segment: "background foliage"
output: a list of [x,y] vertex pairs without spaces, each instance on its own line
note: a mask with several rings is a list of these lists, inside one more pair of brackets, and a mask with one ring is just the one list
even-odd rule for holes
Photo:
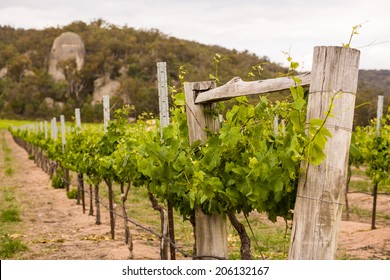
[[[179,83],[178,68],[183,67],[188,73],[186,79],[190,81],[201,81],[217,74],[220,83],[224,83],[235,76],[240,76],[245,80],[264,79],[278,76],[282,73],[286,73],[287,69],[271,62],[267,56],[260,57],[246,51],[229,50],[219,46],[209,46],[191,41],[183,40],[168,36],[155,29],[147,30],[137,30],[127,26],[119,27],[100,19],[87,23],[76,21],[62,27],[52,27],[41,30],[16,29],[9,26],[0,26],[0,70],[7,68],[7,74],[0,79],[0,118],[27,119],[47,119],[63,113],[69,119],[75,107],[82,108],[83,121],[101,121],[101,104],[91,105],[94,81],[98,78],[107,76],[121,83],[120,94],[124,100],[129,100],[136,108],[132,113],[134,118],[144,111],[156,114],[158,110],[158,97],[156,85],[156,62],[165,61],[168,65],[168,78],[171,86]],[[48,64],[51,47],[55,38],[65,31],[71,31],[80,35],[86,47],[86,62],[81,72],[73,73],[73,77],[83,89],[77,97],[70,92],[70,83],[66,81],[55,83],[48,73]],[[364,126],[375,114],[376,95],[390,93],[390,70],[362,70],[360,74],[357,104],[365,104],[356,110],[355,123]],[[58,106],[50,106],[43,100],[48,97],[64,105]],[[122,99],[118,98],[111,102],[118,108],[123,105]],[[219,54],[221,61],[216,70],[215,54]],[[259,42],[259,50],[266,54],[266,50],[262,50]]]

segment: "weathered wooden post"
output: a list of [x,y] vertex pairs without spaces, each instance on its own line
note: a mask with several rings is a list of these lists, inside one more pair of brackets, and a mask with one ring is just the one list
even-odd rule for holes
[[104,130],[105,134],[107,132],[108,124],[109,126],[110,116],[110,96],[106,95],[104,95],[103,98],[103,106]]
[[[376,133],[376,137],[380,137],[381,135],[380,131],[381,129],[381,125],[383,113],[383,108],[384,96],[380,95],[379,97],[378,95],[377,108],[377,114]],[[378,189],[379,181],[378,183],[376,179],[373,188],[373,205],[372,214],[371,229],[376,229],[376,213],[377,203]]]
[[48,122],[46,121],[44,121],[44,139],[47,140],[48,136]]
[[81,129],[81,117],[80,108],[75,108],[75,120],[76,132],[79,133]]
[[[64,115],[60,115],[61,132],[62,146],[62,150],[63,154],[65,152],[66,140],[66,132],[65,117]],[[70,181],[69,170],[63,167],[62,168],[62,169],[64,173],[65,189],[67,193],[69,192],[70,188]]]
[[66,134],[65,119],[64,115],[60,115],[61,132],[62,149],[63,153],[64,152],[66,143]]
[[[314,166],[303,163],[303,167],[308,168],[300,174],[297,197],[294,212],[294,217],[289,254],[289,259],[334,259],[337,247],[337,240],[343,206],[347,175],[347,169],[357,87],[358,77],[358,70],[360,52],[354,49],[338,47],[315,47],[314,51],[307,114],[307,124],[313,118],[327,119],[325,125],[332,134],[326,145],[325,151],[326,157],[320,165]],[[332,116],[327,117],[330,109]]]
[[[159,105],[160,125],[160,129],[161,139],[163,132],[163,128],[168,126],[170,122],[169,117],[168,89],[167,79],[167,75],[166,62],[157,62],[157,75],[158,87]],[[162,233],[163,237],[161,241],[161,250],[162,248],[161,256],[167,259],[168,241],[165,237],[169,237],[173,243],[175,239],[174,231],[174,227],[173,208],[171,202],[168,200],[167,206],[168,210],[168,214],[162,206],[161,210],[162,212],[161,214],[164,219],[162,222]],[[170,247],[170,257],[173,261],[176,259],[175,248],[171,242]]]
[[51,121],[51,138],[55,141],[57,141],[58,137],[58,133],[57,122],[56,117],[53,117]]
[[[226,215],[205,215],[199,207],[195,212],[195,218],[196,230],[195,234],[196,242],[196,252],[198,256],[213,256],[228,259],[227,232]],[[219,120],[206,111],[208,109],[212,109],[213,103],[195,105],[196,94],[215,87],[215,83],[211,82],[196,82],[194,83],[185,83],[184,87],[186,99],[186,104],[187,118],[189,133],[189,140],[191,144],[197,140],[204,142],[207,138],[205,129],[207,128],[213,131],[217,131],[220,125]]]

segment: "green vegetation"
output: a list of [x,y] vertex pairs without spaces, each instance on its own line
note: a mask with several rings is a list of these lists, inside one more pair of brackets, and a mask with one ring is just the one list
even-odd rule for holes
[[384,108],[386,109],[390,104],[390,70],[360,70],[359,72],[358,91],[356,97],[356,106],[359,107],[355,109],[354,124],[361,126],[366,126],[370,124],[370,121],[376,117],[377,107],[377,95],[384,95]]
[[[8,129],[11,126],[17,127],[20,126],[27,124],[31,124],[33,122],[29,121],[16,120],[4,119],[0,119],[0,130],[4,129]],[[1,92],[0,95],[1,97]]]
[[[273,62],[266,56],[259,57],[247,51],[241,52],[217,46],[209,46],[191,41],[183,40],[168,36],[155,29],[147,30],[137,30],[127,26],[119,27],[100,19],[87,23],[76,21],[62,27],[52,27],[41,30],[16,29],[9,26],[0,26],[0,69],[7,68],[8,72],[6,76],[0,79],[0,118],[27,119],[46,119],[63,114],[69,120],[75,107],[80,107],[83,122],[101,121],[102,104],[91,104],[95,80],[104,76],[121,83],[121,88],[112,103],[116,109],[129,101],[136,109],[131,116],[136,117],[143,112],[158,113],[158,98],[156,86],[156,61],[166,61],[168,66],[168,78],[171,85],[179,84],[180,78],[176,71],[181,67],[187,70],[189,82],[203,80],[207,77],[213,79],[217,78],[219,83],[225,83],[236,75],[248,80],[272,78],[288,71]],[[71,31],[80,35],[85,45],[87,58],[84,67],[67,80],[56,83],[48,73],[46,64],[49,59],[50,50],[55,38],[65,31]],[[355,125],[367,125],[376,112],[376,95],[390,92],[390,70],[360,70],[355,118]],[[77,95],[71,92],[76,83],[81,90]],[[74,67],[71,61],[62,63],[61,67]],[[60,106],[45,102],[45,98],[50,98]],[[385,97],[385,104],[389,104],[388,96]],[[215,65],[215,56],[220,63]],[[214,74],[218,71],[218,77]],[[0,122],[0,128],[4,126]]]
[[52,187],[56,189],[61,189],[65,188],[66,183],[65,180],[65,175],[62,169],[57,169],[57,171],[55,175],[54,173],[51,183]]
[[12,208],[0,210],[0,221],[3,222],[17,222],[21,221],[20,218],[20,216],[19,209],[12,207]]
[[4,137],[4,131],[1,131],[0,129],[0,145],[3,152],[4,158],[5,170],[4,168],[6,176],[10,176],[12,175],[14,171],[12,165],[12,159],[10,154],[11,152],[10,148],[8,146]]
[[[168,36],[155,29],[149,30],[137,30],[127,26],[119,27],[99,19],[88,23],[76,21],[66,26],[34,30],[15,29],[8,26],[0,26],[0,69],[6,67],[8,71],[6,76],[0,80],[0,118],[8,117],[16,119],[24,118],[45,119],[64,114],[69,120],[75,107],[80,107],[83,121],[101,121],[102,104],[91,105],[95,79],[108,77],[121,83],[121,87],[117,97],[112,100],[116,108],[122,107],[124,100],[134,105],[136,109],[133,113],[133,118],[144,112],[158,113],[158,97],[156,85],[156,61],[166,61],[168,65],[168,79],[172,85],[179,83],[177,71],[183,65],[188,72],[189,81],[202,80],[215,70],[213,57],[217,53],[230,58],[219,66],[220,83],[224,83],[235,76],[247,77],[255,65],[262,65],[261,78],[268,78],[278,76],[280,72],[286,73],[286,69],[276,64],[271,63],[267,57],[259,57],[246,51],[240,52],[217,46],[209,46]],[[86,51],[86,63],[79,72],[71,61],[62,62],[60,67],[76,70],[66,80],[56,83],[48,73],[47,64],[54,39],[62,33],[67,31],[75,32],[83,39]],[[50,98],[62,106],[57,106],[44,102],[45,98]],[[76,87],[82,90],[76,94],[72,91]]]
[[68,192],[66,194],[69,199],[77,199],[77,197],[78,193],[77,188],[73,188]]
[[[184,220],[194,219],[196,209],[200,209],[207,214],[227,214],[230,218],[240,215],[248,216],[254,212],[265,213],[270,221],[276,221],[278,216],[287,220],[291,219],[296,195],[296,188],[302,159],[315,165],[321,163],[325,156],[323,151],[330,134],[324,124],[325,120],[313,119],[306,125],[306,96],[303,88],[299,86],[299,79],[292,77],[298,86],[290,88],[291,96],[281,101],[272,102],[265,96],[260,96],[255,106],[244,97],[236,98],[236,104],[226,111],[219,133],[208,131],[208,137],[204,144],[199,141],[189,142],[183,87],[171,88],[174,104],[171,108],[171,124],[162,129],[162,137],[158,130],[148,130],[145,120],[140,119],[134,124],[128,125],[129,107],[116,110],[113,118],[110,122],[105,133],[100,129],[82,130],[67,135],[67,143],[63,151],[60,140],[44,139],[42,132],[37,134],[26,131],[10,131],[17,137],[44,150],[50,159],[57,161],[59,165],[74,172],[85,174],[93,184],[105,182],[109,198],[109,208],[113,211],[112,191],[116,184],[127,185],[130,181],[133,190],[139,188],[152,195],[165,205],[168,200]],[[268,251],[277,252],[270,258],[280,258],[286,255],[288,239],[284,229],[257,237],[262,243],[255,254]],[[114,239],[114,217],[110,213],[111,235]],[[275,115],[284,122],[274,125]],[[291,61],[291,67],[294,71],[298,64]],[[217,108],[224,112],[224,104],[220,103]],[[218,111],[208,111],[207,113],[217,115]],[[57,179],[53,178],[53,183],[57,183]],[[274,245],[281,243],[281,247]]]
[[[360,207],[354,206],[352,206],[350,210],[350,212],[356,215],[360,218],[366,218],[367,220],[371,219],[372,215],[372,210],[367,210]],[[376,216],[378,219],[390,221],[390,215],[383,214],[381,213],[377,213]]]
[[349,184],[350,191],[354,191],[365,192],[369,193],[372,192],[372,184],[370,180],[351,180]]
[[17,237],[18,235],[15,229],[21,221],[19,207],[15,198],[14,190],[10,187],[0,186],[0,258],[2,259],[15,257],[17,253],[22,252],[27,250],[27,246],[23,244],[21,240]]

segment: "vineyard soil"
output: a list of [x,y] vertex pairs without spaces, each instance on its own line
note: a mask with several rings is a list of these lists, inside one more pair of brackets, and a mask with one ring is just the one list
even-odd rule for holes
[[[129,255],[128,249],[123,240],[123,233],[122,222],[117,221],[117,240],[111,240],[108,213],[106,209],[102,209],[102,225],[96,225],[94,217],[82,213],[81,206],[76,204],[76,200],[67,199],[64,190],[51,188],[48,175],[36,166],[32,160],[28,160],[28,156],[26,152],[14,143],[10,134],[1,130],[11,151],[13,170],[13,174],[9,175],[4,173],[5,165],[3,152],[0,148],[0,190],[7,187],[15,187],[15,196],[21,208],[21,228],[11,236],[21,239],[30,249],[13,257],[19,259],[127,259]],[[350,221],[342,221],[339,240],[338,258],[355,259],[390,259],[390,196],[380,196],[378,203],[378,229],[370,231],[370,217],[364,214],[370,209],[371,197],[363,194],[350,194],[350,201],[352,211]],[[134,254],[136,259],[159,259],[158,239],[133,226],[131,228],[134,244]],[[265,219],[264,215],[259,215],[259,219]]]

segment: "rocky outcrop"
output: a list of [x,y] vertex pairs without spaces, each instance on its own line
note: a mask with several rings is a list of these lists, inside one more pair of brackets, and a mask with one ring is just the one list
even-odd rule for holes
[[[80,36],[72,32],[65,32],[54,40],[50,55],[49,68],[49,72],[56,82],[66,79],[63,70],[59,67],[59,63],[70,59],[74,59],[77,66],[77,70],[81,70],[85,61],[85,46]],[[92,104],[102,102],[103,95],[116,96],[121,86],[121,82],[112,79],[107,75],[104,76],[94,81],[93,97]],[[50,100],[45,100],[48,106],[54,106]],[[124,66],[121,70],[122,75],[126,73],[126,69]]]
[[109,76],[105,76],[95,80],[94,83],[93,99],[92,104],[101,103],[104,95],[115,96],[118,91],[119,90],[121,85],[120,82],[113,80],[110,79]]
[[8,69],[4,67],[5,68],[0,69],[0,78],[3,78],[7,75]]
[[84,44],[80,36],[75,33],[71,32],[64,32],[58,37],[54,40],[50,55],[49,68],[49,72],[56,81],[63,80],[65,79],[64,73],[58,66],[58,62],[65,61],[71,59],[75,60],[77,66],[77,70],[79,70],[83,67],[85,59],[85,49]]

